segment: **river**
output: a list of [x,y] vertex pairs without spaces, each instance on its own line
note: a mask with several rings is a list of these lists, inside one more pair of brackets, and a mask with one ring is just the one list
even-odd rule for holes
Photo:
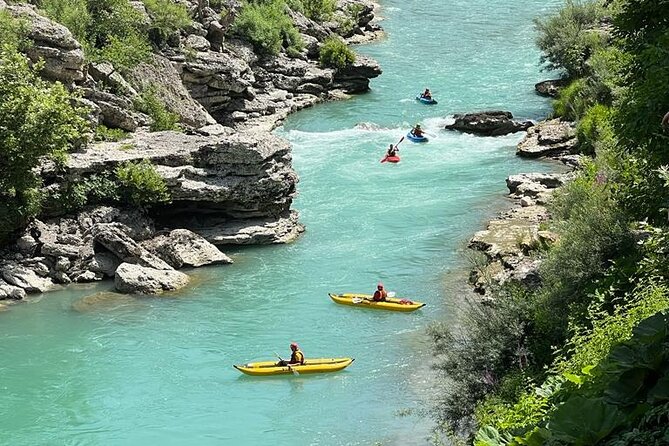
[[[228,251],[236,264],[194,271],[195,285],[167,298],[126,298],[104,306],[86,305],[80,298],[112,287],[108,284],[73,287],[38,298],[0,314],[0,444],[159,445],[424,445],[431,432],[429,419],[399,414],[428,407],[432,391],[429,349],[425,328],[436,319],[450,319],[462,301],[467,264],[465,241],[504,205],[504,177],[517,172],[549,170],[551,165],[517,159],[513,151],[522,134],[491,139],[440,131],[449,113],[502,108],[521,118],[541,119],[549,109],[548,101],[533,94],[533,84],[547,76],[539,71],[532,19],[562,3],[557,0],[509,0],[503,3],[478,0],[384,0],[381,13],[388,38],[357,49],[381,62],[385,74],[372,82],[372,92],[349,100],[321,105],[291,116],[278,133],[293,142],[294,166],[301,178],[295,206],[308,230],[296,243],[284,246],[241,248]],[[287,355],[289,342],[298,341],[308,357],[353,356],[357,360],[346,370],[337,374],[260,379],[240,375],[231,364],[273,358],[274,351]],[[380,279],[390,291],[426,302],[427,307],[409,314],[366,311],[334,304],[326,297],[328,292],[371,291]],[[434,136],[428,144],[401,143],[401,164],[379,164],[384,148],[418,121]],[[427,86],[439,101],[437,106],[422,106],[412,98]]]

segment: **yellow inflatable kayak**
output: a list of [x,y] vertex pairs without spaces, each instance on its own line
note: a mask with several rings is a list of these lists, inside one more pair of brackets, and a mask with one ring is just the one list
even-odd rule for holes
[[350,365],[355,360],[352,358],[323,358],[319,359],[307,359],[303,365],[287,366],[277,366],[277,361],[268,361],[237,365],[233,367],[247,375],[262,376],[289,374],[296,372],[300,374],[334,372],[342,370]]
[[425,303],[414,301],[408,301],[405,299],[387,297],[385,302],[373,302],[373,296],[368,294],[329,294],[330,298],[335,302],[344,305],[355,306],[367,308],[405,312],[409,312],[414,311],[425,306]]

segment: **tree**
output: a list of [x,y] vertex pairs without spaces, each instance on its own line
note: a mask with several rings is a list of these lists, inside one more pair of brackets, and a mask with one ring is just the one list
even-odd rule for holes
[[72,105],[72,97],[61,83],[52,84],[41,79],[38,74],[39,65],[31,68],[27,59],[13,48],[6,45],[0,49],[0,242],[28,220],[39,212],[41,178],[33,171],[44,157],[62,160],[73,141],[80,138],[86,127],[86,123],[82,116],[82,111]]

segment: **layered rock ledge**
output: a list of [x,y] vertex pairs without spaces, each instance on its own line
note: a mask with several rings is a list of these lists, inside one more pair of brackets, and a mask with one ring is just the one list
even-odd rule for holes
[[[32,4],[10,4],[0,0],[0,7],[25,23],[31,43],[27,55],[33,62],[44,61],[43,75],[79,93],[78,104],[87,109],[92,128],[99,125],[130,132],[123,141],[92,144],[71,156],[64,167],[46,164],[40,168],[47,196],[64,196],[75,185],[107,176],[123,163],[149,160],[166,184],[171,202],[147,209],[103,199],[74,212],[55,206],[50,206],[19,235],[17,241],[0,252],[0,299],[22,300],[29,293],[41,293],[72,282],[89,282],[113,278],[119,291],[130,293],[160,293],[177,289],[189,281],[174,269],[232,262],[220,249],[224,245],[288,243],[296,239],[305,230],[291,206],[299,179],[292,167],[289,143],[269,133],[289,114],[319,102],[369,90],[369,80],[382,74],[378,63],[362,55],[342,70],[319,66],[319,49],[327,38],[338,35],[350,43],[360,43],[380,37],[382,30],[375,21],[376,4],[367,0],[338,0],[332,22],[318,23],[293,10],[288,11],[305,45],[301,54],[262,55],[228,32],[241,5],[237,0],[224,0],[214,9],[197,0],[183,0],[194,22],[170,36],[149,59],[133,68],[120,70],[106,62],[86,62],[82,47],[67,28],[47,18]],[[177,115],[183,132],[149,132],[156,119],[137,109],[137,100],[150,90],[168,111]],[[132,4],[149,24],[151,18],[140,1]]]
[[573,123],[556,119],[544,121],[529,129],[524,139],[518,144],[517,151],[517,155],[528,158],[550,157],[557,158],[575,153],[578,143],[575,129]]
[[490,221],[486,229],[476,233],[469,243],[469,247],[486,255],[486,262],[472,271],[469,279],[477,293],[485,294],[490,287],[496,287],[511,281],[519,282],[532,287],[539,283],[538,269],[541,263],[541,259],[530,254],[544,244],[555,243],[555,234],[540,229],[541,223],[549,220],[549,212],[545,206],[554,191],[570,179],[570,174],[551,174],[529,173],[509,176],[506,181],[510,192],[509,197],[516,201],[516,206],[501,214],[499,218]]

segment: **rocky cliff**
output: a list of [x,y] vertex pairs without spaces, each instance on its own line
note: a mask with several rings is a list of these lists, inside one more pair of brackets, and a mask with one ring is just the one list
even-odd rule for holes
[[[125,162],[149,160],[166,183],[171,202],[147,208],[125,204],[89,206],[74,213],[63,207],[52,206],[20,235],[16,243],[4,249],[0,266],[0,299],[21,299],[28,292],[43,292],[58,284],[93,281],[114,277],[118,289],[127,292],[155,293],[175,289],[188,283],[174,268],[232,262],[219,249],[222,245],[283,243],[293,241],[304,229],[291,206],[299,179],[292,168],[290,144],[269,133],[290,113],[328,99],[369,90],[369,79],[382,73],[376,62],[359,55],[354,63],[342,69],[324,68],[317,61],[320,47],[326,38],[340,34],[346,41],[358,43],[377,37],[382,30],[374,23],[374,4],[365,0],[339,0],[335,16],[342,16],[355,7],[355,20],[344,28],[341,21],[318,23],[295,11],[288,11],[305,44],[301,54],[268,56],[257,53],[249,43],[230,36],[228,31],[241,5],[233,0],[220,2],[226,14],[209,7],[209,2],[190,0],[186,2],[193,23],[168,38],[167,44],[155,49],[149,59],[131,69],[121,70],[106,62],[93,63],[85,59],[81,44],[66,27],[52,21],[34,6],[19,2],[9,4],[0,0],[0,7],[25,23],[31,43],[26,53],[31,60],[44,62],[43,77],[63,83],[80,95],[80,104],[87,108],[92,127],[100,125],[129,132],[123,141],[90,143],[84,150],[71,154],[64,166],[44,165],[41,170],[46,190],[52,194],[112,171]],[[138,110],[137,99],[150,88],[169,111],[178,115],[182,131],[149,132],[155,118]],[[130,2],[133,6],[150,20],[142,2]]]

